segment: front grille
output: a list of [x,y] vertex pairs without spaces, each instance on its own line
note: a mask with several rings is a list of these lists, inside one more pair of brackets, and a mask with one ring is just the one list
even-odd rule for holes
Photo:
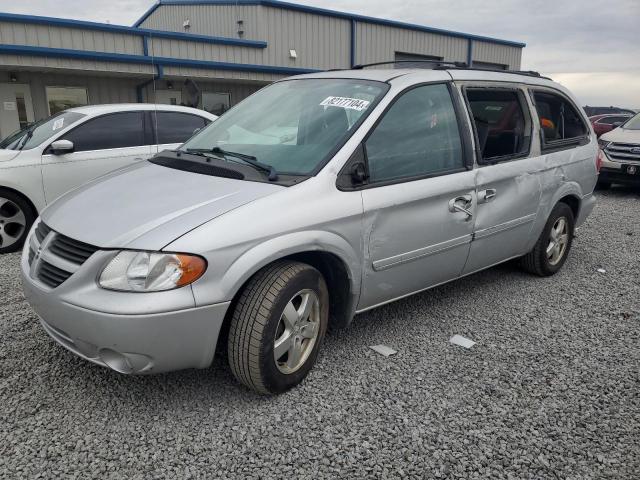
[[72,272],[68,272],[57,267],[45,261],[41,261],[41,263],[39,264],[37,273],[39,280],[51,288],[55,288],[60,285],[69,278],[72,274]]
[[[32,269],[32,275],[43,284],[52,289],[58,287],[74,274],[77,269],[85,263],[98,249],[97,247],[75,240],[54,231],[41,221],[37,226],[29,246],[28,261]],[[42,245],[46,238],[47,242]]]
[[60,257],[77,265],[81,265],[94,253],[98,250],[98,248],[82,242],[74,240],[61,234],[57,234],[49,246],[50,251]]
[[611,159],[620,162],[640,162],[640,144],[614,143],[610,143],[604,150]]
[[51,228],[47,226],[44,222],[41,221],[38,225],[35,230],[35,235],[39,243],[42,243],[46,236],[51,232]]

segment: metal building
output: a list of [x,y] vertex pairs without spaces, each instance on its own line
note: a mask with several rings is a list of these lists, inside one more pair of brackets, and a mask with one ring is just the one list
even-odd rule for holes
[[477,66],[519,70],[523,43],[514,42],[271,0],[160,0],[131,27],[56,18],[0,13],[0,138],[33,121],[74,105],[122,102],[152,102],[194,105],[219,114],[271,81],[287,76],[327,69],[339,69],[376,61],[432,59],[472,63]]

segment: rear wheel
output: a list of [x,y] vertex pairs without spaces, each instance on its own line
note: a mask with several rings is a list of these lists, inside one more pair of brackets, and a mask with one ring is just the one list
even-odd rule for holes
[[524,269],[539,276],[549,276],[554,274],[561,269],[569,253],[572,243],[574,232],[574,216],[570,207],[564,203],[558,203],[554,208],[550,215],[543,231],[531,252],[521,258],[521,264]]
[[22,197],[10,191],[6,190],[0,189],[0,254],[14,252],[20,249],[24,243],[26,237],[35,219],[35,216],[31,207],[27,201]]
[[284,392],[302,381],[314,365],[319,349],[327,328],[329,298],[326,284],[320,272],[309,265],[297,262],[281,261],[266,267],[255,275],[244,288],[236,305],[230,325],[228,344],[228,355],[232,373],[243,384],[261,393],[271,394]]

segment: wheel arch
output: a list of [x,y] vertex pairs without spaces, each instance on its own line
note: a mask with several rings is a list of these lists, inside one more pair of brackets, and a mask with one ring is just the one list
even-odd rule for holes
[[31,209],[33,214],[36,219],[39,214],[37,209],[33,201],[26,195],[20,191],[14,188],[8,187],[0,184],[0,195],[3,191],[7,191],[13,194],[18,196],[26,202]]
[[361,275],[361,263],[355,249],[343,238],[330,232],[298,232],[262,242],[246,252],[231,265],[222,280],[224,290],[232,293],[232,298],[225,322],[226,326],[239,296],[250,279],[265,267],[277,261],[286,260],[296,261],[308,264],[319,270],[327,283],[330,299],[330,314],[329,327],[334,328],[342,328],[348,326],[354,315],[360,291]]

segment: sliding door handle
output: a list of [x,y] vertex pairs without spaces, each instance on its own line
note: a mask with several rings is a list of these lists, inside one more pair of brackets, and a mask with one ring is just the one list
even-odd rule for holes
[[495,198],[497,194],[497,193],[496,189],[491,188],[478,192],[479,202],[481,203],[485,203],[489,202]]

